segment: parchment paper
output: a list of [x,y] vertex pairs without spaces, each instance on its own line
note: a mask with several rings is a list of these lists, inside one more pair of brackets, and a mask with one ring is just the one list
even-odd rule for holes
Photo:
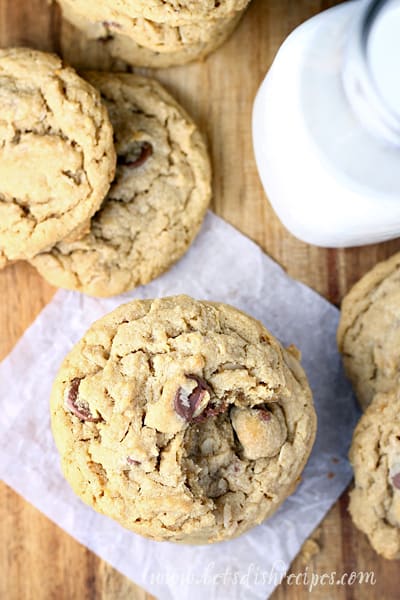
[[[251,241],[210,212],[199,236],[190,251],[171,271],[150,284],[124,296],[105,300],[94,299],[73,292],[59,291],[0,366],[0,475],[4,481],[66,531],[131,579],[163,600],[207,600],[265,599],[279,582],[303,543],[350,481],[351,470],[347,460],[347,452],[358,413],[348,384],[344,378],[335,341],[338,310],[307,287],[291,279]],[[61,475],[58,457],[50,431],[48,402],[52,381],[64,356],[94,320],[131,298],[151,298],[184,292],[196,298],[217,300],[233,304],[259,319],[286,344],[295,343],[302,352],[304,365],[313,390],[319,421],[317,441],[298,490],[284,504],[273,518],[236,540],[205,547],[194,547],[152,542],[123,529],[110,519],[99,515],[76,498]]]

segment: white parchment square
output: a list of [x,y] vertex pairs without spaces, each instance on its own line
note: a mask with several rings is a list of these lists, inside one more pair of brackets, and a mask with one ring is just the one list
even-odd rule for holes
[[[0,365],[0,394],[2,405],[0,417],[0,475],[4,481],[71,535],[131,579],[163,600],[175,599],[184,600],[264,600],[273,590],[303,543],[350,481],[351,473],[347,453],[358,412],[348,383],[344,377],[335,339],[339,311],[307,287],[293,280],[257,246],[218,217],[209,212],[199,236],[186,256],[165,275],[148,285],[122,296],[105,300],[92,298],[72,292],[59,291],[26,332],[9,356]],[[303,363],[313,390],[319,423],[316,443],[299,488],[270,520],[238,539],[205,547],[198,547],[152,542],[123,529],[111,520],[96,513],[76,498],[61,475],[58,457],[50,431],[48,402],[52,381],[64,356],[94,320],[132,298],[151,298],[186,293],[198,299],[212,299],[232,304],[259,319],[285,344],[294,343],[302,351]]]

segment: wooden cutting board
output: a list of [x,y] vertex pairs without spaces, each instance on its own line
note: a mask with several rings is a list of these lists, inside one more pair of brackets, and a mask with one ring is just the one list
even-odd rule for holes
[[[355,281],[378,261],[400,249],[400,240],[379,245],[347,250],[321,249],[301,243],[289,234],[280,223],[268,203],[259,181],[253,156],[250,127],[252,103],[255,93],[281,42],[293,28],[316,13],[337,3],[333,0],[253,0],[240,28],[224,47],[204,62],[184,67],[154,72],[195,118],[209,140],[215,172],[213,210],[256,242],[294,277],[301,280],[338,305],[343,295]],[[151,597],[71,538],[5,485],[0,484],[0,598],[10,600],[85,600],[137,600]],[[314,589],[312,598],[324,600],[391,600],[399,597],[399,563],[382,560],[372,551],[364,536],[353,527],[347,512],[348,497],[345,493],[326,517],[317,535],[320,550],[311,560],[302,555],[293,562],[291,573],[310,571],[321,574],[335,571],[340,575],[354,571],[375,571],[376,585],[319,586]],[[61,18],[57,7],[44,0],[0,0],[0,46],[25,45],[61,53],[77,67],[117,68],[97,46],[88,48]],[[18,263],[0,272],[0,359],[6,356],[23,332],[55,292],[27,264]],[[304,600],[310,596],[307,587],[284,582],[273,595],[274,600]]]

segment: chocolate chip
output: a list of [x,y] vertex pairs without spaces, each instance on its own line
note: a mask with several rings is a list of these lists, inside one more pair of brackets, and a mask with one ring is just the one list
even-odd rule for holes
[[262,409],[257,409],[257,413],[259,417],[262,421],[267,422],[271,420],[271,414],[268,410]]
[[81,379],[79,378],[75,378],[70,382],[70,386],[66,400],[66,405],[69,410],[78,418],[83,421],[98,422],[102,419],[93,417],[88,407],[78,403],[79,385],[80,387]]
[[122,25],[116,22],[112,21],[102,21],[102,25],[105,27],[110,27],[116,29],[122,29]]
[[196,412],[200,407],[205,397],[211,395],[212,389],[205,380],[197,375],[186,375],[186,379],[191,379],[197,383],[197,385],[192,392],[188,393],[185,389],[181,387],[177,390],[174,400],[174,407],[177,414],[188,422],[195,423],[199,423],[212,416],[221,412],[220,408],[213,404],[206,405],[200,415],[194,416]]
[[72,405],[74,405],[76,401],[78,394],[80,384],[81,380],[80,378],[74,378],[70,383],[70,387],[68,393],[67,404]]
[[145,141],[140,144],[140,152],[135,156],[134,160],[129,160],[129,154],[125,157],[118,157],[118,164],[130,168],[137,168],[141,166],[152,156],[153,152],[153,146],[149,142]]
[[186,375],[187,380],[188,379],[193,380],[197,382],[199,387],[204,390],[211,394],[212,390],[208,383],[202,378],[199,376],[193,374],[190,374]]
[[392,477],[393,486],[397,489],[400,490],[400,472],[396,474]]
[[114,38],[114,36],[110,34],[108,34],[108,35],[97,38],[97,40],[101,43],[105,44],[112,41]]
[[192,420],[193,423],[200,423],[211,417],[214,417],[225,412],[227,408],[226,403],[222,403],[218,405],[214,404],[209,404],[201,414]]
[[194,417],[194,415],[200,406],[206,395],[211,395],[211,388],[205,380],[198,376],[193,374],[188,374],[185,378],[196,381],[197,385],[191,393],[187,393],[182,387],[178,388],[174,400],[174,408],[178,415],[188,422],[198,422],[208,417],[203,414],[207,412],[210,417],[212,408],[207,406],[201,415]]
[[182,387],[177,390],[174,401],[174,406],[178,415],[188,422],[195,423],[201,423],[211,417],[217,416],[226,411],[227,407],[225,403],[217,404],[213,402],[209,402],[204,408],[199,415],[194,416],[201,405],[206,395],[211,396],[212,390],[208,383],[202,378],[193,374],[188,374],[185,378],[196,381],[197,386],[189,395]]
[[141,464],[140,461],[138,461],[128,456],[127,459],[127,463],[131,465],[137,466]]

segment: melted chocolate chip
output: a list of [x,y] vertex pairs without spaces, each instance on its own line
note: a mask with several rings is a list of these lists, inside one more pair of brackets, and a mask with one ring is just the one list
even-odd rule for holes
[[123,166],[130,168],[137,168],[141,166],[152,156],[153,152],[153,147],[150,143],[146,141],[140,144],[140,152],[137,157],[133,160],[129,160],[128,157],[118,157],[118,163]]
[[206,391],[198,386],[190,394],[186,394],[185,390],[181,387],[177,390],[174,401],[174,408],[178,415],[188,422],[192,421],[195,412],[201,403],[206,393]]
[[114,38],[114,36],[110,34],[108,34],[108,35],[100,37],[98,39],[99,42],[105,44],[113,40]]
[[257,413],[259,417],[262,421],[267,422],[271,420],[271,413],[268,411],[264,409],[257,409]]
[[112,21],[102,21],[102,25],[105,27],[110,27],[116,29],[122,29],[122,25],[116,22]]
[[179,388],[175,396],[174,405],[177,414],[188,422],[197,423],[201,423],[211,417],[217,416],[226,411],[227,407],[225,403],[216,404],[210,402],[198,416],[194,417],[194,414],[199,407],[207,392],[211,396],[212,390],[208,383],[202,378],[196,375],[190,374],[186,378],[196,381],[197,385],[195,389],[190,394],[186,394],[182,388]]
[[174,408],[178,415],[188,422],[199,422],[199,419],[203,420],[203,414],[209,410],[208,405],[201,415],[195,418],[193,416],[207,393],[211,394],[211,389],[207,382],[197,375],[190,374],[185,376],[189,379],[196,381],[197,385],[195,389],[188,395],[182,387],[178,388],[174,401]]
[[66,405],[69,410],[78,418],[83,421],[95,422],[99,422],[101,420],[98,418],[94,418],[88,408],[78,403],[79,388],[81,380],[80,378],[74,378],[70,383],[70,387],[68,393],[66,401]]
[[400,490],[400,472],[396,474],[392,477],[393,486],[397,489]]
[[197,382],[199,387],[204,390],[211,394],[212,390],[209,384],[204,379],[199,376],[193,374],[190,374],[186,375],[187,380],[188,379],[193,380]]
[[141,464],[140,461],[138,461],[128,456],[127,459],[127,463],[131,465],[137,466]]
[[81,380],[80,378],[74,378],[70,383],[70,387],[68,393],[67,404],[70,405],[75,405],[75,403],[77,399],[79,388]]
[[217,416],[225,412],[227,408],[226,404],[222,403],[217,405],[213,403],[209,404],[201,414],[191,421],[195,423],[200,423],[204,422],[208,418]]

